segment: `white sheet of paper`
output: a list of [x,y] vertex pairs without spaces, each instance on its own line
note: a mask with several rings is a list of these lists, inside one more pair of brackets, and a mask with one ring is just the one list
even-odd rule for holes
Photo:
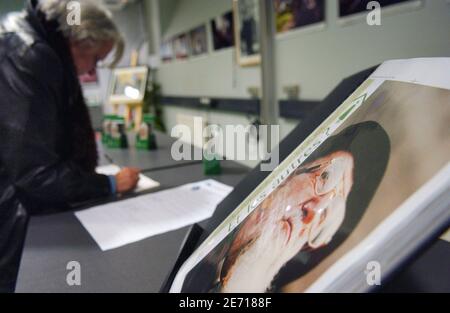
[[125,200],[111,203],[76,212],[76,216],[87,230],[103,251],[115,248],[144,239],[148,237],[184,227],[211,217],[217,205],[231,192],[232,188],[214,180],[206,180],[162,191]]
[[446,241],[449,242],[450,242],[450,228],[441,238],[441,239]]
[[[139,181],[137,187],[133,190],[136,192],[140,192],[158,187],[160,186],[160,183],[140,173],[139,177]],[[100,174],[109,175],[115,175],[120,171],[120,167],[114,164],[107,164],[109,165],[100,166],[96,168],[96,172]]]
[[447,58],[424,58],[397,60],[389,60],[380,65],[375,72],[371,74],[370,79],[389,80],[399,81],[424,85],[438,88],[449,89],[450,87],[450,75],[448,75],[448,69],[450,66],[450,58],[446,57]]

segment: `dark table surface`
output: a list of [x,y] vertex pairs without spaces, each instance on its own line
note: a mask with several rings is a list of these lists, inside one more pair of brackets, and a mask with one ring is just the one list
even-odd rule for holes
[[[144,240],[115,249],[103,252],[80,223],[72,212],[32,218],[29,225],[16,288],[16,292],[158,292],[175,262],[189,227],[184,228],[148,238]],[[204,176],[202,164],[187,165],[182,167],[153,171],[145,174],[161,183],[161,190],[204,179],[212,178],[232,186],[236,185],[249,169],[236,163],[228,161],[222,161],[222,175]],[[69,286],[66,282],[66,277],[69,271],[65,268],[70,261],[76,261],[80,263],[81,269],[81,286]]]
[[[72,212],[32,218],[29,224],[15,292],[158,292],[175,263],[183,242],[190,228],[187,227],[155,236],[115,249],[103,252],[97,245]],[[115,150],[107,152],[116,164],[124,166],[136,166],[147,170],[144,174],[161,183],[160,187],[151,192],[179,186],[183,184],[211,178],[232,186],[236,185],[248,172],[248,168],[231,161],[222,161],[222,175],[204,176],[202,163],[174,162],[170,155],[170,146],[174,140],[163,134],[158,134],[159,149],[155,151]],[[450,274],[448,264],[450,257],[450,243],[439,239],[418,257],[414,262],[397,273],[381,291],[386,292],[435,292],[450,292]],[[69,271],[65,268],[70,261],[78,261],[81,266],[81,286],[69,286],[65,280]]]
[[384,293],[403,293],[407,292],[416,293],[450,293],[450,242],[439,239],[421,253],[412,263],[405,267],[400,269],[393,276],[391,280],[386,283],[380,291]]

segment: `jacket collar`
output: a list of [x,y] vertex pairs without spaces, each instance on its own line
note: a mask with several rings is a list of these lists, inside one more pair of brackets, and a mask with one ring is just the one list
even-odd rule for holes
[[26,20],[39,38],[47,43],[61,59],[64,69],[71,74],[65,77],[70,80],[69,87],[70,91],[75,93],[77,88],[73,88],[79,86],[78,77],[67,40],[59,30],[59,23],[55,20],[47,20],[43,12],[38,9],[39,0],[28,0],[26,7]]
[[[38,0],[28,0],[26,4],[25,11],[25,19],[34,31],[36,36],[45,41],[49,41],[49,35],[47,30],[43,23],[45,21],[45,17],[43,13],[39,11],[37,7],[38,5]],[[57,25],[54,25],[55,29],[57,28]]]

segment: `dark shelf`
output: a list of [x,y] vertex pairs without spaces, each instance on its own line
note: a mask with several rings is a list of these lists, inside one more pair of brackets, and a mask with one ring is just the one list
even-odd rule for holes
[[[225,98],[214,98],[204,97],[209,99],[209,104],[203,104],[201,100],[203,97],[189,97],[165,96],[160,100],[164,106],[177,106],[189,108],[213,110],[240,113],[259,115],[260,111],[260,99]],[[316,108],[320,101],[310,100],[281,100],[279,103],[280,117],[295,119],[303,119]]]
[[280,117],[286,118],[297,119],[304,119],[319,105],[321,101],[309,100],[280,100],[279,103],[279,113]]
[[[164,106],[170,105],[190,108],[214,110],[221,111],[233,112],[249,114],[253,114],[257,115],[260,111],[260,99],[249,99],[227,98],[220,98],[198,97],[185,97],[165,96],[160,100]],[[201,100],[204,98],[210,99],[208,104],[203,104]]]

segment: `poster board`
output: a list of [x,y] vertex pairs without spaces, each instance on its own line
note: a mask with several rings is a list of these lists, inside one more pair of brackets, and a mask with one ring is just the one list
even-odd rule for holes
[[[450,83],[447,73],[450,66],[450,59],[421,59],[405,61],[399,60],[385,63],[345,101],[260,184],[197,249],[179,270],[171,287],[171,292],[237,292],[366,291],[374,287],[367,283],[363,274],[368,261],[376,261],[388,273],[437,230],[449,224],[450,214],[448,210],[449,164],[448,130]],[[397,240],[393,243],[388,241],[393,238]]]

